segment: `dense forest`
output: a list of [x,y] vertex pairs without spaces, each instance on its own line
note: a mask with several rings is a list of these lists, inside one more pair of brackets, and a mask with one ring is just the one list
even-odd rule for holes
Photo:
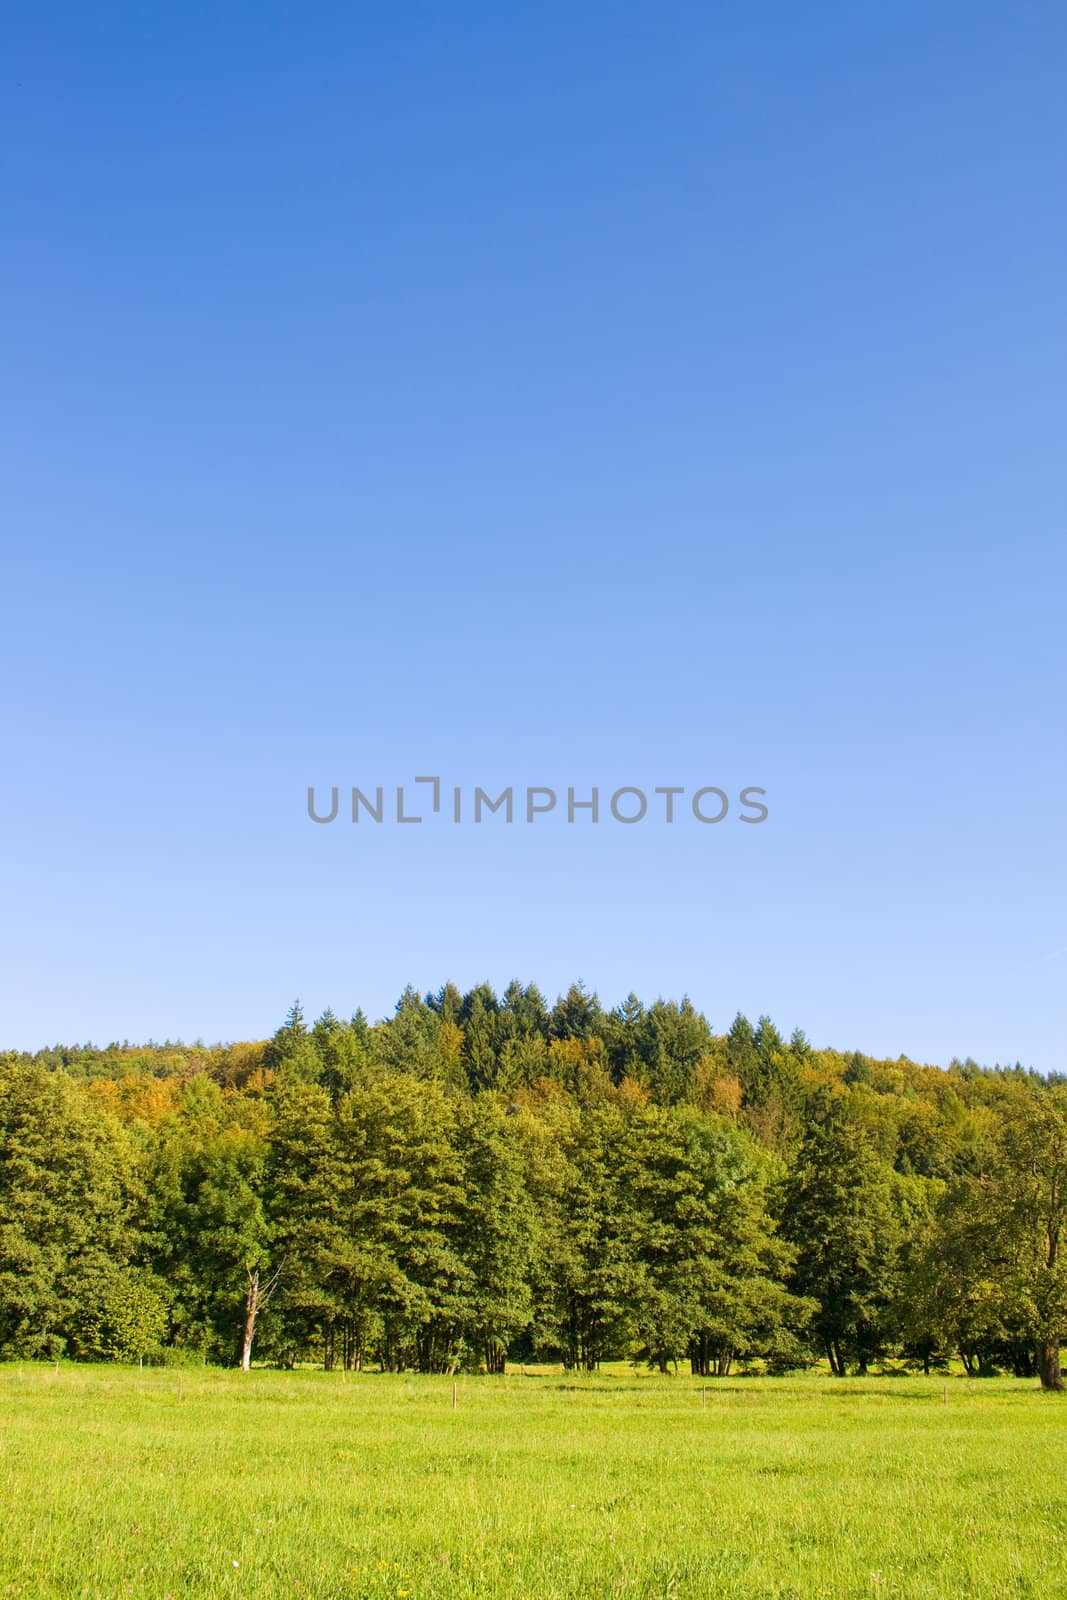
[[550,1008],[535,986],[512,983],[501,998],[488,986],[404,994],[386,1022],[324,1015],[308,1026],[298,1005],[269,1041],[218,1046],[75,1047],[0,1055],[0,1356],[294,1365],[502,1371],[505,1359],[560,1361],[576,1369],[619,1358],[702,1374],[785,1371],[823,1360],[841,1377],[879,1364],[930,1371],[957,1357],[974,1376],[1003,1370],[1061,1388],[1059,1346],[1067,1330],[1067,1282],[1059,1244],[1067,1209],[1067,1081],[955,1061],[948,1070],[812,1047],[800,1031],[786,1041],[766,1016],[718,1035],[689,1002],[627,1000],[610,1011],[577,983]]

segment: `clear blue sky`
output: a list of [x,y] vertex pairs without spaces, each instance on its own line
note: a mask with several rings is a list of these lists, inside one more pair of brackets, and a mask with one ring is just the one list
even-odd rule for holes
[[[24,6],[6,11],[0,125],[4,150],[0,693],[0,1046],[79,1040],[265,1036],[299,995],[308,1011],[388,1013],[403,986],[533,978],[551,995],[579,975],[607,1001],[688,992],[721,1029],[739,1008],[847,1049],[1064,1067],[1065,493],[1067,14],[1061,4],[702,4],[223,7]],[[765,826],[314,827],[304,815],[306,785],[386,784],[434,771],[457,784],[764,784],[772,810]]]

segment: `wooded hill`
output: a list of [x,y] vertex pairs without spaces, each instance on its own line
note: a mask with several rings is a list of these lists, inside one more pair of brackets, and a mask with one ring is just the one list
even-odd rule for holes
[[688,1001],[642,1004],[633,994],[612,1011],[576,984],[550,1008],[534,986],[513,982],[500,998],[488,987],[405,993],[387,1022],[324,1016],[308,1027],[298,1005],[270,1041],[219,1046],[118,1045],[0,1054],[0,1356],[293,1363],[500,1372],[506,1358],[559,1360],[575,1368],[618,1357],[705,1374],[789,1370],[825,1358],[840,1376],[883,1361],[930,1369],[958,1356],[973,1375],[1002,1370],[1060,1387],[1059,1342],[1067,1332],[1067,1281],[1059,1247],[1067,1206],[1067,1083],[1028,1072],[955,1062],[947,1070],[812,1047],[799,1031],[786,1042],[766,1016],[718,1035]]

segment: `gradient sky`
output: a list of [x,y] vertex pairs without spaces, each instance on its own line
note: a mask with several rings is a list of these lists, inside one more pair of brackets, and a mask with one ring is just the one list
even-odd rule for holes
[[[388,1013],[403,987],[533,978],[550,995],[580,976],[606,1001],[688,992],[722,1030],[739,1008],[828,1044],[945,1063],[954,1055],[1064,1070],[1064,1040],[1067,226],[1066,9],[1051,4],[750,4],[216,6],[45,5],[6,9],[3,78],[0,683],[0,1047],[78,1040],[262,1037],[299,995],[308,1011]],[[306,786],[391,784],[436,771],[450,784],[765,785],[772,813],[764,826],[315,827],[305,816]]]

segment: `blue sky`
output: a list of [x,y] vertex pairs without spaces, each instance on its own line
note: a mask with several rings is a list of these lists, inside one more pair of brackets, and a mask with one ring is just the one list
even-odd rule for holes
[[[1064,1070],[1064,424],[1067,131],[1061,103],[1067,16],[1060,5],[712,5],[221,7],[26,6],[9,11],[0,120],[5,164],[0,459],[3,784],[0,809],[0,1046],[80,1039],[265,1036],[299,995],[308,1011],[388,1013],[403,987],[533,978],[551,995],[579,975],[607,1001],[687,992],[724,1029],[739,1008],[829,1044],[946,1063],[955,1054]],[[764,826],[315,827],[305,816],[306,785],[390,785],[430,772],[459,785],[765,785],[772,814]]]

